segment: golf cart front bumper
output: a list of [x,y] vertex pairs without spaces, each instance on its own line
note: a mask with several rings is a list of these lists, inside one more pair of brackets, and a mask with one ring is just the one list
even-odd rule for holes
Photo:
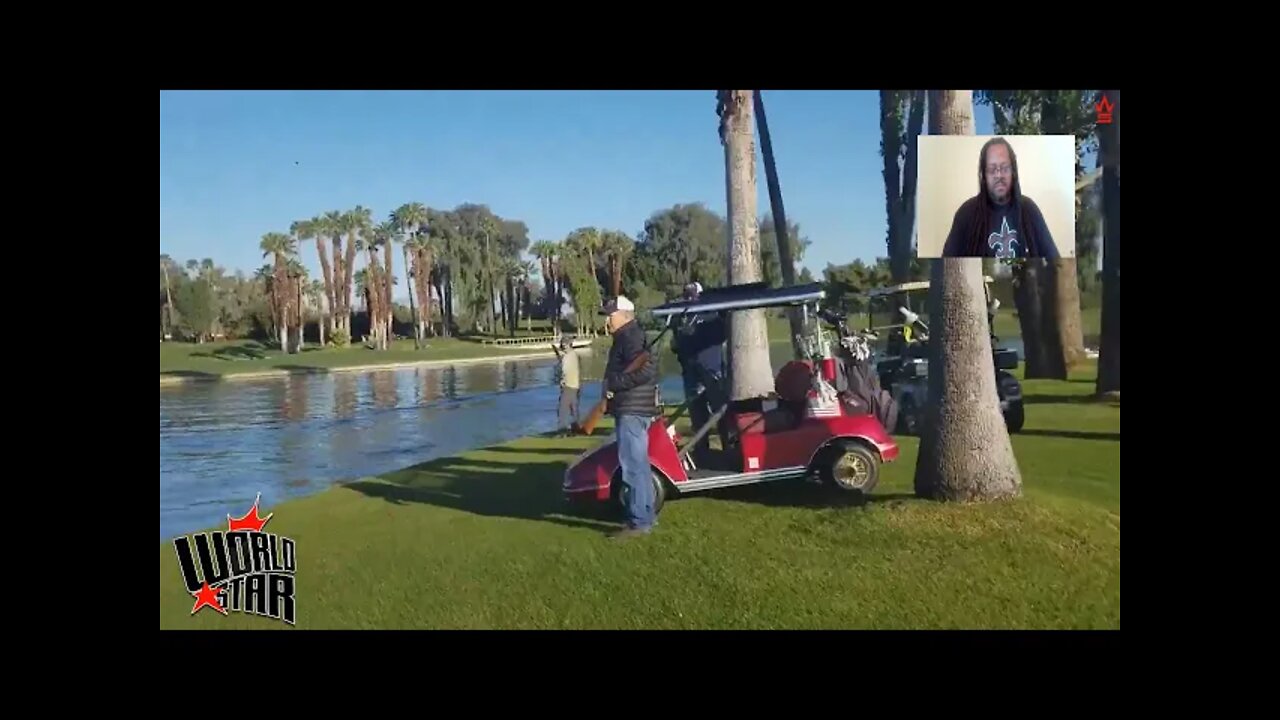
[[[571,461],[565,471],[562,483],[562,491],[567,500],[608,501],[611,495],[611,486],[620,464],[616,440],[612,440],[597,447],[588,449]],[[649,459],[650,465],[674,484],[688,480],[677,456],[676,444],[678,436],[674,429],[661,418],[655,418],[648,432]]]
[[592,501],[605,501],[609,499],[611,478],[618,465],[617,448],[613,441],[600,446],[588,449],[577,456],[567,467],[563,477],[562,490],[566,500],[571,502]]

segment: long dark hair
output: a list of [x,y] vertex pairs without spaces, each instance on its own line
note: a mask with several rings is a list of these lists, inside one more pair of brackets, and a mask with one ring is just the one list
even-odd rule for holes
[[1035,225],[1028,216],[1027,207],[1028,201],[1024,202],[1021,193],[1017,157],[1011,145],[1003,137],[995,137],[984,144],[980,153],[978,169],[979,188],[978,205],[975,212],[971,215],[966,255],[971,256],[987,256],[989,249],[987,242],[989,232],[987,223],[995,206],[990,197],[986,182],[985,173],[989,148],[995,145],[1002,145],[1007,150],[1011,163],[1010,204],[1018,219],[1018,228],[1019,238],[1023,243],[1028,257],[1039,257],[1039,239]]

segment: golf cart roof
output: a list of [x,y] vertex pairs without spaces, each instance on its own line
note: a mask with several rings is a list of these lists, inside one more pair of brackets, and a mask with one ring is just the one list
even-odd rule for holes
[[696,301],[678,300],[655,307],[651,313],[656,317],[665,317],[689,312],[690,314],[799,305],[821,300],[826,296],[820,282],[772,289],[766,283],[760,282],[705,290]]
[[[869,298],[874,298],[906,292],[921,290],[927,290],[930,286],[930,281],[914,281],[870,290],[867,294]],[[995,280],[990,276],[984,276],[984,283],[991,284]]]

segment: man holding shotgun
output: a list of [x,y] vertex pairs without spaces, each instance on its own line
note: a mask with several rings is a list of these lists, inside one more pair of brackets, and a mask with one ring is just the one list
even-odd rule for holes
[[616,418],[616,433],[623,483],[628,488],[626,512],[627,526],[614,534],[615,538],[648,534],[655,522],[653,485],[648,454],[648,436],[650,425],[659,411],[657,384],[659,363],[646,346],[645,332],[635,317],[635,305],[627,298],[621,295],[606,303],[602,311],[606,317],[606,329],[613,339],[604,374],[603,389],[609,412]]

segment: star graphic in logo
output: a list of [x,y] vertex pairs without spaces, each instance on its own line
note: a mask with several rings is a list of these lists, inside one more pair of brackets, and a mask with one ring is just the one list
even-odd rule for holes
[[1017,231],[1010,229],[1007,216],[1002,221],[1000,233],[991,233],[988,240],[989,246],[994,249],[996,258],[1017,258]]
[[259,513],[260,493],[258,493],[254,503],[247,513],[239,518],[232,518],[228,513],[228,528],[229,532],[233,532],[245,530],[259,532],[269,519],[270,520],[274,513],[270,513],[264,518]]
[[206,580],[200,590],[192,593],[196,597],[196,602],[191,613],[193,615],[205,606],[211,607],[222,614],[227,616],[227,610],[222,607],[217,598],[218,591],[210,587]]

